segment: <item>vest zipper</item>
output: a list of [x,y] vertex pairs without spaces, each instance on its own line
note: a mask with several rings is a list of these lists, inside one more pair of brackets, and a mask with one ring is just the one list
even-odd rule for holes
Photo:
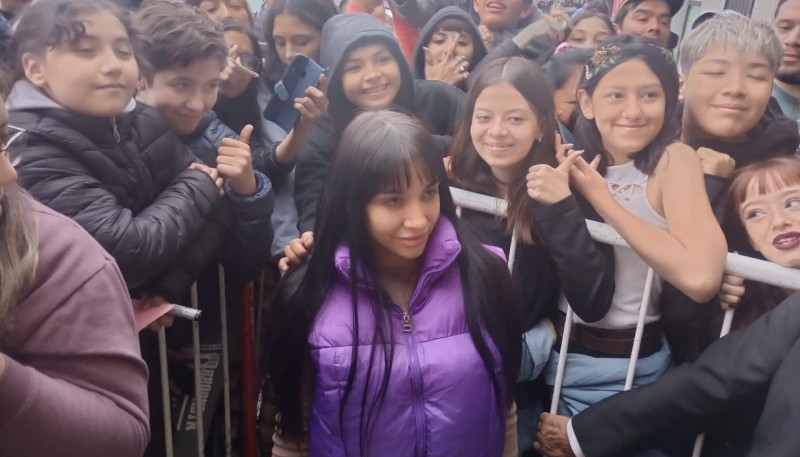
[[416,448],[415,455],[418,457],[423,457],[427,455],[426,444],[426,422],[424,410],[422,373],[417,352],[416,341],[413,331],[411,316],[408,312],[404,311],[402,317],[403,333],[407,335],[409,346],[412,391],[414,398],[414,412],[416,431]]
[[113,131],[113,136],[116,142],[119,143],[121,142],[121,137],[117,127],[116,118],[112,117],[111,120],[111,124]]

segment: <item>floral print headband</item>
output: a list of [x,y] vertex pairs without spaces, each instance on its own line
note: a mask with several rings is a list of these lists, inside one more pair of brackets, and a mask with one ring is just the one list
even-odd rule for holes
[[[587,82],[598,75],[602,71],[616,66],[623,48],[616,44],[607,44],[598,48],[589,59],[585,65],[584,72],[585,79]],[[661,54],[669,64],[675,65],[674,57],[670,51],[654,43],[648,43],[644,46],[652,46],[658,49]]]

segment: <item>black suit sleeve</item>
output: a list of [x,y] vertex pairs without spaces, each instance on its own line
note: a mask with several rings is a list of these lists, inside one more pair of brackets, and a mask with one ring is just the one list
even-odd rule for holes
[[758,391],[767,391],[774,375],[800,337],[800,294],[795,294],[784,301],[779,307],[763,316],[750,327],[734,332],[711,345],[694,364],[686,364],[672,370],[655,383],[608,398],[583,411],[572,419],[572,427],[586,457],[618,456],[667,435],[703,432],[711,417],[729,408],[731,404]]

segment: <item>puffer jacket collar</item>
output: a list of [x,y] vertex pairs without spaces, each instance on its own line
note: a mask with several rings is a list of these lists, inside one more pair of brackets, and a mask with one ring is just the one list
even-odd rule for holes
[[[423,254],[421,274],[414,295],[424,294],[426,288],[440,275],[448,269],[456,260],[461,251],[461,245],[459,241],[453,224],[445,216],[440,216],[428,240],[426,248]],[[351,258],[349,246],[342,243],[336,250],[334,256],[334,263],[337,270],[345,280],[351,281],[350,266]],[[363,290],[370,290],[373,286],[361,271],[358,286]]]
[[138,103],[132,98],[118,117],[106,118],[80,114],[68,110],[49,97],[37,87],[25,79],[16,81],[6,101],[7,109],[11,112],[25,111],[30,112],[46,112],[48,117],[52,117],[65,125],[69,126],[82,133],[89,139],[99,145],[111,144],[120,142],[115,136],[128,133],[132,126],[131,116],[125,116],[136,109]]

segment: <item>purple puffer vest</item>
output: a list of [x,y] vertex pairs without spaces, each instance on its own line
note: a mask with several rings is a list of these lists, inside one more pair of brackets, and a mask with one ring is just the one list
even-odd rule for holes
[[[319,311],[308,339],[317,374],[309,420],[310,456],[431,457],[450,456],[497,457],[502,455],[505,432],[505,414],[501,416],[490,378],[469,334],[464,308],[461,279],[457,261],[461,247],[451,222],[441,216],[434,229],[424,254],[421,276],[410,302],[410,313],[406,317],[397,305],[392,311],[386,327],[392,329],[394,341],[390,379],[385,400],[373,416],[370,435],[364,448],[360,450],[361,403],[371,347],[374,320],[363,284],[359,289],[359,359],[355,382],[341,421],[339,414],[350,365],[353,322],[348,270],[350,260],[348,247],[340,247],[335,254],[335,266],[341,274]],[[378,348],[368,391],[368,402],[365,410],[368,415],[384,372],[383,351]],[[495,346],[484,332],[496,362],[498,379],[503,382],[500,358]]]

